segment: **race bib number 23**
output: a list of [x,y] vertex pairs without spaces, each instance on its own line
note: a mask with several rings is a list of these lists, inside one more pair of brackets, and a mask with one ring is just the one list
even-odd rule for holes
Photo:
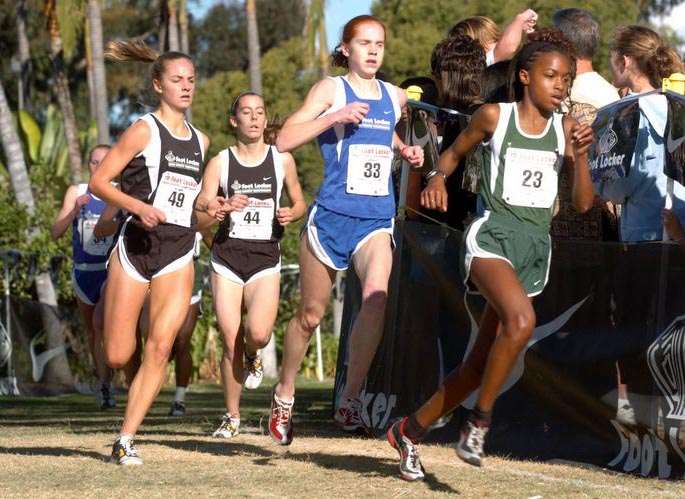
[[554,152],[525,149],[510,147],[506,151],[503,185],[503,200],[510,205],[516,206],[540,208],[550,208],[553,204],[557,194],[558,182],[558,165],[559,155]]

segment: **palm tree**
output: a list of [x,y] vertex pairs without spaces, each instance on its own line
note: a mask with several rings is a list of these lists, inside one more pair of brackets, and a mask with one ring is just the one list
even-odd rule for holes
[[87,18],[89,29],[89,45],[92,64],[93,85],[92,92],[94,98],[95,108],[95,115],[97,123],[98,135],[98,143],[102,144],[109,143],[110,137],[108,114],[109,109],[108,107],[107,84],[106,80],[103,45],[103,35],[100,0],[88,0],[87,9]]
[[178,16],[178,20],[180,32],[180,51],[186,54],[190,54],[189,45],[189,29],[188,18],[187,5],[186,0],[178,0],[179,4]]
[[88,91],[89,101],[89,117],[91,122],[95,120],[97,123],[97,115],[95,97],[95,88],[92,55],[91,32],[89,20],[86,17],[84,34],[86,61],[86,71]]
[[165,51],[167,41],[168,27],[168,8],[166,1],[162,0],[159,3],[160,12],[159,10],[158,37],[158,51],[161,53]]
[[16,7],[16,17],[17,27],[18,47],[20,67],[20,81],[18,87],[18,99],[19,109],[26,109],[30,108],[30,94],[29,78],[31,70],[30,47],[26,29],[27,21],[27,0],[17,0]]
[[168,38],[169,50],[178,52],[180,48],[178,22],[178,0],[167,0],[168,24]]
[[260,64],[260,49],[258,28],[257,23],[256,0],[246,0],[247,33],[248,55],[249,64],[250,86],[252,92],[262,94],[262,82]]
[[[29,214],[34,215],[36,210],[35,202],[28,175],[25,159],[18,134],[15,128],[11,111],[8,104],[2,81],[0,81],[0,138],[7,162],[7,168],[15,198],[20,205],[24,206]],[[41,307],[41,315],[44,329],[46,336],[48,349],[57,349],[65,344],[57,315],[47,307]],[[52,382],[68,384],[73,384],[73,377],[65,353],[63,352],[52,359],[46,367],[47,375]],[[43,270],[37,274],[35,281],[38,298],[40,303],[56,307],[56,293],[48,272]],[[29,239],[34,238],[40,230],[36,226],[27,235]]]
[[[250,90],[262,95],[262,83],[260,63],[260,48],[258,27],[257,23],[256,0],[246,0],[245,4],[247,24],[247,37],[250,85]],[[264,368],[264,373],[266,377],[276,377],[278,372],[277,367],[277,359],[275,339],[275,334],[272,334],[271,340],[267,346],[262,350],[262,360]]]
[[0,133],[4,152],[7,163],[7,168],[10,178],[11,185],[18,203],[26,208],[29,214],[33,215],[35,212],[35,204],[26,166],[23,152],[20,140],[15,128],[12,114],[7,101],[5,92],[1,80],[0,83]]
[[303,35],[306,45],[307,58],[309,66],[312,67],[318,62],[321,72],[324,77],[329,75],[329,55],[327,49],[327,39],[325,23],[325,16],[326,0],[310,0],[307,12],[303,31]]
[[[179,5],[178,14],[178,20],[180,35],[180,51],[186,54],[190,55],[189,44],[189,34],[188,17],[186,0],[178,0]],[[186,112],[186,118],[188,121],[192,121],[192,110],[190,107]]]
[[67,138],[72,183],[81,183],[83,179],[82,154],[78,131],[74,115],[65,69],[62,40],[60,33],[60,28],[57,16],[57,9],[56,0],[45,0],[44,7],[44,12],[47,19],[47,27],[50,37],[50,57],[54,71],[55,85],[58,102],[62,111],[66,138]]

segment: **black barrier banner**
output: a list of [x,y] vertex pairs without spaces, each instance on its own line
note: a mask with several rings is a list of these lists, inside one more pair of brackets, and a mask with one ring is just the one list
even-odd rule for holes
[[591,179],[594,183],[626,177],[629,173],[636,142],[640,116],[639,107],[639,100],[635,97],[628,97],[599,109],[592,127],[595,133],[595,142],[589,149]]
[[[666,243],[621,244],[590,241],[554,241],[549,284],[534,302],[537,319],[535,333],[521,354],[497,401],[485,451],[526,459],[574,461],[647,476],[682,478],[685,471],[685,396],[685,250],[685,246]],[[363,398],[362,418],[368,426],[383,431],[394,418],[409,414],[430,397],[447,374],[459,366],[476,337],[484,302],[478,295],[467,295],[458,271],[461,232],[413,221],[399,221],[384,336],[367,378]],[[348,272],[335,390],[337,400],[344,390],[349,333],[361,301],[359,282],[353,272]],[[465,409],[473,406],[475,394],[428,435],[433,441],[456,442]],[[626,386],[625,398],[617,383],[617,376]]]
[[94,370],[87,344],[87,334],[75,306],[66,306],[54,307],[34,301],[10,297],[8,302],[5,295],[1,300],[2,320],[0,324],[0,395],[52,395],[76,391],[89,392],[95,387]]
[[683,144],[685,141],[685,96],[669,91],[665,92],[668,102],[668,116],[665,137],[665,151],[664,174],[681,184],[685,185],[685,148]]
[[436,168],[439,157],[439,146],[438,133],[436,125],[443,124],[448,127],[457,126],[464,130],[471,116],[451,109],[439,107],[418,101],[409,100],[407,108],[407,133],[405,140],[407,144],[421,146],[424,150],[424,162],[422,168],[413,169],[424,173]]

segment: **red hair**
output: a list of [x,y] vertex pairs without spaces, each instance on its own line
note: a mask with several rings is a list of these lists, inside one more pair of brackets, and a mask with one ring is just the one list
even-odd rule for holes
[[331,55],[332,65],[335,66],[347,68],[348,66],[348,58],[342,52],[341,45],[350,43],[352,39],[356,36],[359,26],[366,23],[375,23],[382,27],[385,38],[386,32],[386,28],[382,21],[370,15],[361,15],[353,18],[347,22],[343,28],[341,42],[336,46]]

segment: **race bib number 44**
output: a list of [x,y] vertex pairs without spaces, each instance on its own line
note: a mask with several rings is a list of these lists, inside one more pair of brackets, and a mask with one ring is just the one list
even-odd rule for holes
[[558,167],[557,163],[559,155],[554,152],[524,149],[509,147],[506,152],[503,185],[503,198],[506,203],[515,206],[541,208],[550,208],[553,204],[557,194],[558,182]]
[[392,156],[392,151],[390,147],[378,145],[351,144],[348,151],[347,180],[346,192],[350,194],[382,196],[389,195],[389,178],[391,170]]
[[153,206],[163,211],[167,217],[165,222],[185,227],[191,227],[191,216],[195,199],[200,189],[200,185],[192,177],[185,175],[167,171],[162,176],[157,187]]
[[231,212],[231,224],[230,237],[238,239],[261,240],[267,240],[271,239],[273,227],[274,211],[275,205],[273,199],[259,199],[248,197],[249,204],[240,212],[235,211]]

